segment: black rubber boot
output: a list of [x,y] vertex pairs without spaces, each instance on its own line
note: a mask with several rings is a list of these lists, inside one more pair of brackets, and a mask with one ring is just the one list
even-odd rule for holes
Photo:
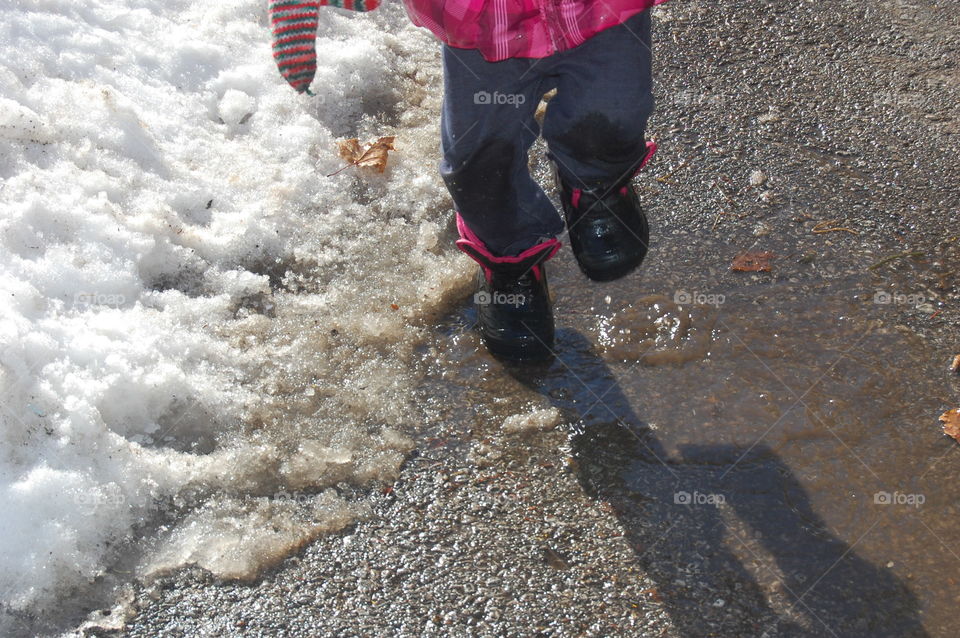
[[611,281],[625,276],[641,264],[647,252],[649,241],[649,226],[636,193],[630,184],[609,186],[595,185],[575,189],[559,178],[559,189],[566,220],[571,246],[580,268],[588,278],[597,281]]
[[[588,278],[597,281],[610,281],[623,277],[640,265],[647,253],[649,242],[649,226],[638,197],[631,183],[633,175],[613,184],[586,183],[576,187],[566,182],[555,169],[556,179],[565,216],[571,246],[580,268]],[[636,172],[644,167],[656,151],[656,144],[648,142],[647,153]]]
[[551,357],[554,340],[554,322],[544,263],[560,249],[560,243],[555,239],[544,241],[516,256],[494,256],[458,216],[458,227],[461,236],[456,245],[481,266],[478,276],[478,292],[473,296],[477,309],[479,331],[490,353],[499,358],[514,361],[544,360]]

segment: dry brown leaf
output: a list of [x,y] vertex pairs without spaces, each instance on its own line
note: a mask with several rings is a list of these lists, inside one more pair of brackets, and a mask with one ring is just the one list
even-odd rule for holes
[[953,359],[950,367],[950,371],[956,373],[960,373],[960,354],[957,354]]
[[939,419],[943,424],[943,429],[944,433],[958,441],[960,441],[960,408],[954,408],[941,415]]
[[770,252],[745,252],[735,257],[731,265],[731,270],[735,271],[748,272],[762,271],[767,272],[771,271],[770,261],[776,256]]
[[[340,156],[352,166],[372,168],[381,173],[385,171],[389,150],[395,150],[393,144],[396,137],[392,136],[381,137],[364,149],[360,145],[358,139],[354,138],[338,142]],[[348,167],[344,167],[329,176],[334,175]]]
[[339,152],[341,157],[352,164],[361,156],[363,152],[361,147],[357,138],[353,138],[338,142]]

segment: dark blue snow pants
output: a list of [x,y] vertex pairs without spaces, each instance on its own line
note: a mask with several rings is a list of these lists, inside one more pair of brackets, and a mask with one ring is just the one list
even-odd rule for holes
[[517,58],[487,63],[477,51],[443,46],[445,91],[441,125],[443,158],[439,168],[457,209],[471,229],[495,254],[512,255],[563,231],[563,220],[528,170],[528,149],[542,132],[534,116],[543,94],[555,88],[558,92],[548,104],[542,130],[551,158],[563,178],[575,187],[587,183],[612,185],[636,171],[646,152],[644,136],[646,122],[653,109],[649,11],[644,11],[622,24],[603,31],[576,48],[539,59]]

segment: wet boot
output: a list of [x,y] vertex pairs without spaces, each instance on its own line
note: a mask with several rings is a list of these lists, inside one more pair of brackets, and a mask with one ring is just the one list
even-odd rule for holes
[[[572,249],[581,269],[587,277],[595,281],[610,281],[623,277],[641,264],[647,252],[649,241],[649,226],[638,197],[631,184],[632,175],[619,183],[610,184],[587,183],[575,188],[557,174],[557,182]],[[656,150],[655,144],[649,142],[647,154],[637,171],[643,168]]]
[[544,263],[556,254],[562,244],[555,239],[542,242],[515,256],[495,256],[466,225],[458,214],[457,223],[461,238],[455,244],[481,266],[478,275],[478,292],[473,296],[477,309],[479,330],[487,348],[494,357],[513,361],[542,360],[551,357],[554,340],[554,322]]

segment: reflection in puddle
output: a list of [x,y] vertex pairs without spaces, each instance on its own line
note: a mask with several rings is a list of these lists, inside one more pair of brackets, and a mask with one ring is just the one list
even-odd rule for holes
[[[471,350],[480,345],[467,329],[470,314],[460,319],[456,337],[442,337],[446,347],[440,365],[466,401],[491,406],[492,423],[498,406],[507,413],[540,397],[576,420],[570,445],[584,490],[612,505],[646,572],[655,579],[680,635],[855,636],[924,636],[925,628],[952,627],[953,586],[950,577],[959,561],[939,539],[953,538],[954,500],[949,487],[958,473],[956,464],[945,460],[935,472],[930,470],[951,449],[935,424],[949,391],[932,357],[919,340],[879,321],[871,290],[847,281],[819,285],[771,284],[745,294],[730,291],[722,305],[688,304],[660,295],[642,297],[619,309],[610,305],[590,313],[561,315],[556,360],[546,366],[505,369]],[[924,505],[901,506],[894,495],[923,495]],[[538,443],[502,438],[496,443],[510,449]]]

